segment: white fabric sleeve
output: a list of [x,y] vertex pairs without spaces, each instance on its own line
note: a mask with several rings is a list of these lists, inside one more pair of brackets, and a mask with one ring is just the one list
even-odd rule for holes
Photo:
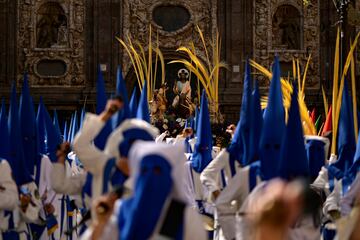
[[45,203],[49,203],[53,198],[56,194],[54,190],[52,189],[51,184],[51,176],[53,165],[50,160],[48,156],[44,155],[43,155],[41,159],[41,161],[40,174],[39,183],[38,187],[40,196],[41,198],[46,192],[47,198],[46,200],[45,198]]
[[231,201],[236,200],[239,206],[241,206],[249,194],[249,173],[250,167],[245,167],[236,173],[236,175],[230,180],[228,184],[223,190],[220,194],[215,203],[216,204],[216,208],[220,214],[235,214],[235,209],[231,205]]
[[196,206],[196,201],[195,203],[196,195],[193,183],[192,176],[191,162],[189,161],[188,160],[185,164],[185,169],[184,186],[185,191],[184,194],[185,194],[188,201],[195,209]]
[[4,190],[0,191],[0,210],[14,210],[17,205],[18,201],[18,192],[16,184],[12,178],[11,169],[9,164],[6,160],[2,160],[0,163],[0,186],[4,188]]
[[166,132],[163,132],[163,133],[156,137],[155,141],[156,143],[160,143],[164,141],[162,140],[164,140],[166,136]]
[[85,169],[86,169],[94,175],[97,175],[102,173],[103,166],[105,165],[108,158],[108,156],[94,145],[92,142],[102,129],[106,123],[101,120],[99,116],[95,115],[96,114],[87,113],[84,121],[82,131],[78,132],[73,143],[73,149],[77,156],[83,164]]
[[312,184],[315,187],[319,189],[321,189],[325,191],[326,187],[326,186],[328,183],[328,170],[324,167],[322,167],[317,178],[316,178]]
[[221,189],[220,182],[221,178],[220,177],[221,170],[225,168],[228,158],[229,160],[229,155],[226,149],[223,149],[218,155],[217,157],[212,160],[209,164],[203,171],[200,176],[200,179],[202,183],[209,193],[211,193]]
[[329,212],[332,211],[340,211],[340,207],[341,191],[341,181],[339,181],[335,180],[334,188],[332,192],[328,195],[325,202],[323,206],[323,212],[329,219],[330,217]]
[[51,177],[51,185],[54,190],[58,193],[69,195],[76,195],[81,194],[81,192],[86,180],[86,174],[82,173],[80,173],[76,175],[70,176],[66,176],[66,174],[65,165],[60,163],[55,163],[52,170]]

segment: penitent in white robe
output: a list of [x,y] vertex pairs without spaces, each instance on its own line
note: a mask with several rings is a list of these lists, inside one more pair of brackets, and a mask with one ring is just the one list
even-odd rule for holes
[[12,176],[11,172],[11,168],[9,164],[6,160],[0,160],[0,185],[3,189],[4,190],[0,190],[0,240],[2,240],[2,232],[7,230],[9,226],[8,227],[9,216],[6,217],[4,211],[12,211],[16,208],[19,203],[18,196],[18,192],[16,184],[13,179]]
[[344,195],[342,181],[342,179],[338,181],[335,182],[334,190],[331,193],[327,198],[323,209],[324,214],[328,216],[330,211],[340,211],[342,216],[346,216],[349,215],[352,210],[354,204],[356,200],[360,193],[360,174],[357,174],[356,178],[355,179],[349,187],[349,188]]

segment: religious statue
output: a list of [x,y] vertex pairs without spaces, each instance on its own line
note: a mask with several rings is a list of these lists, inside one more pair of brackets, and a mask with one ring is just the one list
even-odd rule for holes
[[298,49],[300,48],[299,39],[299,30],[300,32],[299,26],[298,26],[296,21],[294,21],[291,19],[283,19],[283,20],[279,25],[279,27],[282,31],[281,42],[283,45],[287,45],[288,49]]
[[42,7],[40,12],[39,19],[37,23],[37,47],[41,48],[62,47],[66,46],[68,39],[68,35],[67,18],[60,7],[56,5],[52,4],[50,5],[46,5]]
[[292,50],[296,49],[300,49],[301,45],[300,37],[301,27],[300,15],[298,11],[295,7],[288,5],[281,5],[277,10],[273,18],[273,37],[274,45],[278,47]]
[[177,107],[179,103],[180,97],[184,98],[185,97],[187,101],[191,102],[191,88],[189,80],[188,82],[189,74],[189,73],[187,69],[180,69],[178,72],[178,77],[179,79],[174,86],[173,89],[174,94],[176,95],[173,101],[173,102],[172,106],[175,108]]
[[59,25],[60,25],[58,29],[57,44],[55,45],[60,46],[66,46],[67,42],[68,42],[67,29],[67,23],[66,16],[62,15],[60,15],[59,18]]
[[168,89],[167,84],[165,83],[161,85],[162,86],[158,89],[154,90],[153,95],[152,101],[150,103],[150,109],[151,115],[153,120],[163,120],[167,107],[167,103],[166,92]]
[[172,105],[173,108],[176,109],[176,114],[180,117],[185,119],[190,116],[193,112],[194,110],[191,97],[191,87],[189,79],[189,71],[186,69],[180,69],[178,72],[178,78],[179,78],[173,88],[173,91],[175,95]]

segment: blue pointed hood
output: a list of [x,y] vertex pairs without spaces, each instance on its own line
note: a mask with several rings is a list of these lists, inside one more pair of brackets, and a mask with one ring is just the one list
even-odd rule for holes
[[[107,101],[107,98],[104,80],[99,66],[98,72],[97,87],[97,100],[96,113],[99,114],[105,109]],[[104,150],[106,142],[108,137],[111,133],[112,132],[112,128],[111,121],[108,121],[100,132],[96,137],[94,141],[96,147],[100,149],[100,150]]]
[[22,88],[22,92],[20,100],[19,115],[21,130],[22,138],[22,142],[25,159],[27,169],[30,174],[34,175],[35,164],[38,155],[37,148],[37,140],[35,111],[30,94],[28,83],[27,74],[24,74],[24,80]]
[[245,75],[243,89],[242,103],[241,107],[240,118],[240,129],[241,127],[240,133],[242,148],[242,161],[241,159],[242,166],[246,166],[249,163],[250,159],[250,131],[251,127],[250,114],[252,110],[251,109],[251,91],[252,93],[251,86],[252,82],[251,75],[251,71],[249,62],[247,60],[245,68]]
[[63,137],[63,141],[68,141],[68,124],[66,120],[64,123]]
[[239,120],[237,125],[232,139],[230,144],[227,149],[227,150],[229,154],[229,164],[231,172],[231,174],[233,177],[236,173],[236,165],[244,166],[242,165],[243,153],[243,147],[244,147],[241,136],[241,121]]
[[136,118],[138,105],[137,96],[137,88],[135,87],[133,91],[129,105],[130,113],[131,118]]
[[5,104],[4,99],[2,99],[1,109],[0,116],[0,137],[1,135],[0,142],[0,158],[7,159],[9,158],[10,145],[9,144],[9,137],[8,122]]
[[212,135],[211,130],[210,117],[208,107],[208,103],[205,91],[203,91],[201,99],[201,107],[198,122],[198,130],[196,134],[197,140],[195,146],[191,164],[193,168],[196,172],[201,173],[212,160]]
[[197,105],[195,108],[195,113],[194,124],[194,128],[193,126],[194,133],[196,133],[198,128],[198,124],[199,120],[198,122],[199,114],[199,109]]
[[78,131],[78,115],[76,110],[73,116],[73,118],[71,130],[69,138],[70,143],[71,141],[72,143],[74,139],[76,135],[76,134]]
[[138,107],[137,112],[136,118],[143,120],[149,123],[150,123],[150,116],[148,103],[147,90],[147,83],[145,82],[144,86],[141,93],[141,97],[140,98]]
[[185,124],[185,128],[192,128],[193,130],[194,124],[194,118],[195,117],[191,116],[186,120]]
[[167,199],[170,194],[174,184],[171,174],[172,168],[168,161],[164,158],[162,156],[153,154],[144,157],[139,164],[139,174],[136,175],[136,182],[133,196],[123,201],[123,211],[120,211],[118,217],[118,227],[122,230],[119,239],[150,239],[160,217],[164,205]]
[[54,109],[53,114],[53,123],[55,127],[55,129],[58,135],[61,137],[61,131],[59,122],[58,117],[57,111]]
[[352,103],[351,98],[349,94],[347,80],[344,81],[344,86],[342,98],[342,102],[340,110],[340,115],[339,119],[338,132],[337,145],[338,159],[333,165],[345,173],[346,173],[352,164],[354,155],[356,150],[356,145],[354,133],[354,125],[353,118]]
[[283,104],[280,76],[281,76],[280,69],[279,61],[278,57],[275,57],[275,61],[273,65],[273,75],[270,87],[267,107],[264,116],[263,126],[261,134],[260,143],[260,153],[261,169],[263,176],[264,180],[268,180],[277,176],[277,167],[279,164],[280,154],[280,150],[282,142],[285,129],[285,114]]
[[49,157],[52,162],[57,162],[56,152],[57,150],[58,145],[62,143],[61,139],[60,132],[57,131],[49,114],[43,103],[42,106],[44,110],[44,119],[46,134],[46,145],[45,143],[46,149],[46,153]]
[[19,118],[19,111],[17,103],[16,85],[13,83],[11,96],[9,113],[8,117],[8,121],[10,150],[9,161],[12,171],[15,180],[18,186],[31,182],[32,180],[30,173],[28,172],[27,165],[25,162],[24,152],[23,151],[21,130]]
[[[227,150],[229,154],[229,159],[232,176],[236,173],[235,163],[237,162],[242,166],[247,165],[247,158],[245,155],[246,150],[244,149],[249,146],[249,139],[250,123],[248,118],[249,114],[249,109],[251,90],[250,81],[251,83],[250,67],[247,61],[245,68],[245,75],[243,89],[242,103],[240,111],[240,119],[236,127],[233,137],[229,146]],[[249,151],[246,152],[249,153]]]
[[46,140],[46,129],[44,119],[45,119],[44,115],[45,113],[44,112],[45,108],[43,102],[42,97],[40,97],[40,101],[38,107],[37,117],[36,119],[37,137],[37,145],[38,153],[42,154],[46,154],[46,144],[45,146]]
[[[348,170],[348,175],[352,175],[350,176],[354,178],[356,177],[356,175],[360,169],[360,142],[358,139],[356,150],[353,161],[353,163],[349,171]],[[359,133],[360,135],[360,130]],[[359,134],[358,136],[360,136]]]
[[329,143],[328,139],[323,137],[317,136],[306,136],[306,151],[309,164],[309,171],[310,177],[314,180],[315,180],[319,173],[322,167],[325,165],[327,153],[329,145]]
[[85,117],[86,111],[84,106],[81,111],[80,120],[80,128],[78,129],[82,129],[83,124]]
[[118,126],[126,119],[132,118],[131,117],[129,105],[128,95],[125,82],[123,78],[122,72],[120,66],[118,66],[117,73],[117,74],[116,95],[120,95],[122,97],[123,101],[123,108],[114,115],[114,122],[113,127],[114,129]]
[[298,177],[309,177],[309,169],[307,157],[305,149],[304,141],[303,132],[299,109],[298,99],[298,95],[297,90],[295,84],[293,84],[294,91],[292,95],[288,121],[285,132],[281,148],[281,153],[280,157],[279,170],[280,177],[287,180],[292,180]]
[[71,116],[70,124],[68,130],[67,137],[67,141],[69,142],[73,141],[71,139],[73,124],[74,118],[74,112]]
[[98,72],[96,88],[96,114],[99,114],[105,109],[107,101],[108,97],[107,99],[105,84],[102,72],[101,71],[100,67],[99,65]]
[[250,130],[250,142],[249,155],[249,159],[250,163],[259,160],[259,146],[262,128],[263,122],[262,112],[260,102],[260,95],[259,90],[258,83],[256,80],[254,90],[251,97],[250,117],[250,121],[252,126]]

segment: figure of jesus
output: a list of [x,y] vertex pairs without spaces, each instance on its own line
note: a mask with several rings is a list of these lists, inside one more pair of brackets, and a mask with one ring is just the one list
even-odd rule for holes
[[178,72],[178,78],[179,78],[175,85],[174,84],[173,90],[176,96],[174,98],[172,106],[175,108],[177,107],[179,103],[180,97],[186,97],[187,102],[191,102],[191,86],[189,80],[188,82],[189,76],[189,71],[186,69],[180,69]]

